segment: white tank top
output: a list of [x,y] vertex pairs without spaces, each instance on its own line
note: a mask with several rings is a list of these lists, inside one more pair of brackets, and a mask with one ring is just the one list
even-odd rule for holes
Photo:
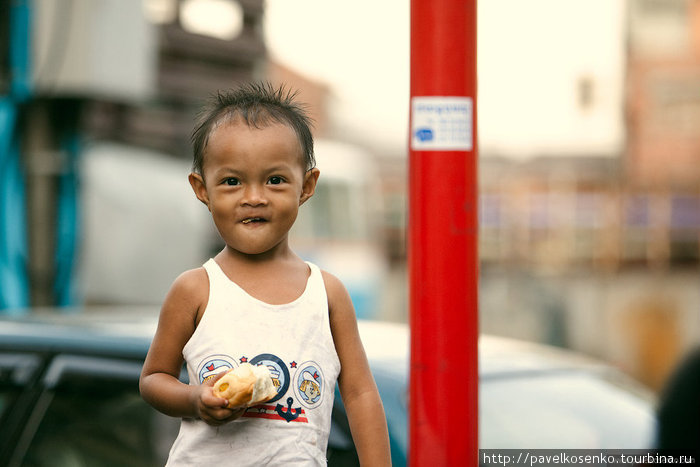
[[340,364],[331,335],[326,291],[320,269],[308,262],[311,272],[304,293],[290,304],[271,305],[254,298],[227,277],[215,261],[211,259],[203,265],[209,277],[209,299],[204,315],[183,351],[191,384],[200,384],[223,369],[233,368],[244,362],[267,365],[272,374],[278,393],[271,401],[248,409],[239,420],[215,428],[200,420],[183,419],[178,436],[171,449],[167,465],[175,466],[214,465],[259,466],[325,465],[335,385],[340,369]]

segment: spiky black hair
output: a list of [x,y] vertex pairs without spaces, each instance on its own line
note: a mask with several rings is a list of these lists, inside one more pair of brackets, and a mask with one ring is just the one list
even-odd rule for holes
[[193,172],[202,174],[205,153],[210,135],[220,122],[240,118],[246,125],[257,128],[263,127],[273,122],[287,125],[295,131],[301,145],[303,160],[306,170],[316,167],[311,129],[312,123],[305,106],[295,101],[298,92],[287,88],[283,85],[276,87],[268,82],[245,83],[234,89],[217,92],[203,109],[200,115],[199,121],[194,130],[191,139],[193,147]]

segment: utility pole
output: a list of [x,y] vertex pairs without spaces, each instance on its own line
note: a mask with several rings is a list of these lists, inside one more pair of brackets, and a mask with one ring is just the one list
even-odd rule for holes
[[411,105],[409,177],[409,230],[408,247],[410,294],[411,358],[409,425],[410,466],[431,466],[478,465],[478,205],[476,115],[476,0],[411,0]]

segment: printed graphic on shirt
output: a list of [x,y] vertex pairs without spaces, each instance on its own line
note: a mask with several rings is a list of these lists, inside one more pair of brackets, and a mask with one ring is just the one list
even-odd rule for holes
[[310,409],[314,408],[321,404],[322,400],[322,394],[324,389],[323,384],[323,375],[319,365],[313,361],[309,361],[300,365],[294,376],[294,387],[297,398],[302,405]]
[[243,417],[254,418],[263,418],[273,420],[280,420],[285,421],[288,423],[292,422],[309,423],[306,413],[303,408],[299,407],[293,408],[294,400],[291,396],[286,399],[286,406],[280,404],[272,405],[264,404],[249,408],[243,415]]
[[[272,354],[261,354],[249,360],[245,356],[240,359],[241,362],[248,361],[253,365],[266,365],[270,371],[273,380],[273,384],[277,390],[278,395],[266,403],[247,409],[243,417],[285,421],[288,423],[295,422],[308,423],[308,419],[303,408],[295,404],[293,397],[286,397],[286,404],[282,404],[278,403],[272,406],[272,403],[279,400],[287,394],[291,384],[290,372],[283,360]],[[296,362],[292,362],[288,365],[293,369],[297,367]]]
[[225,355],[211,355],[213,356],[206,357],[203,362],[199,367],[197,372],[198,374],[199,383],[201,384],[223,371],[227,371],[236,367],[237,366],[231,358]]
[[[283,360],[272,354],[264,353],[249,359],[245,354],[236,360],[226,355],[219,354],[206,357],[200,365],[197,372],[200,385],[223,371],[228,371],[246,362],[256,366],[265,365],[269,369],[274,385],[277,390],[277,395],[265,403],[257,406],[248,408],[242,417],[276,420],[288,422],[309,423],[308,415],[304,408],[313,409],[319,406],[323,402],[324,383],[323,374],[320,367],[316,362],[310,361],[300,364],[295,361],[285,364]],[[279,403],[285,396],[284,403]]]

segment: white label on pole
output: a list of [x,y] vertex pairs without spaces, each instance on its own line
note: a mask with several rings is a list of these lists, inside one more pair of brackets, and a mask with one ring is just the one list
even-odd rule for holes
[[413,97],[411,102],[412,106],[411,125],[411,149],[416,150],[441,151],[469,151],[473,149],[473,100],[469,97],[450,97],[428,96],[426,97]]

